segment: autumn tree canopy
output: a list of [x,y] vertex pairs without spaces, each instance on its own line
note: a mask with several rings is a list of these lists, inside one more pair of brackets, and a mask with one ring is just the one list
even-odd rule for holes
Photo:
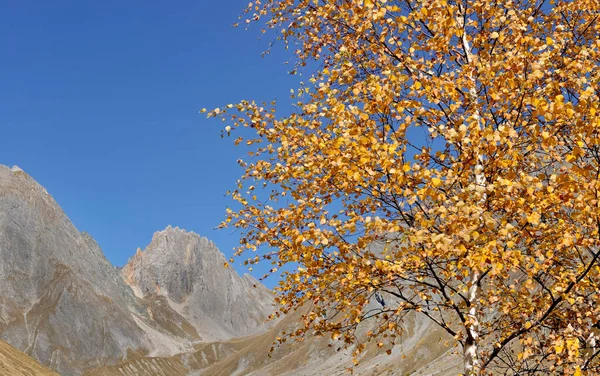
[[[237,127],[251,127],[255,136],[237,138],[235,142],[250,145],[252,154],[239,162],[244,172],[232,197],[240,203],[229,210],[224,225],[242,229],[240,252],[251,251],[252,262],[269,259],[277,269],[289,264],[293,271],[284,274],[277,290],[283,313],[301,306],[310,308],[303,333],[329,333],[352,344],[355,325],[370,317],[378,324],[369,339],[382,342],[383,334],[401,331],[398,324],[407,312],[420,311],[454,337],[464,357],[466,374],[486,374],[493,371],[507,374],[600,373],[600,362],[594,334],[600,319],[600,178],[600,68],[600,2],[593,0],[566,1],[408,0],[254,0],[247,9],[248,22],[269,28],[294,56],[295,70],[313,76],[294,92],[291,115],[278,115],[274,106],[247,101],[208,112],[227,120],[226,132],[235,137]],[[391,298],[375,312],[364,309],[377,293]]]

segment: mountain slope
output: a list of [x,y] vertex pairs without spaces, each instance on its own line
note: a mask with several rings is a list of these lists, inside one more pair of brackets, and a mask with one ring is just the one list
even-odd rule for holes
[[[295,312],[288,315],[269,332],[239,340],[230,341],[231,345],[235,344],[238,349],[234,354],[213,364],[203,370],[203,374],[214,376],[239,375],[268,376],[277,376],[348,375],[348,370],[353,364],[352,354],[355,348],[343,349],[342,343],[323,337],[307,336],[303,342],[286,343],[278,345],[273,353],[268,353],[270,347],[282,331],[291,332],[300,324],[300,312]],[[391,356],[386,353],[387,347],[380,349],[371,342],[359,358],[359,363],[354,369],[354,374],[367,376],[392,375],[455,375],[460,373],[461,365],[441,340],[448,339],[447,335],[422,316],[410,315],[404,324],[405,332],[399,344],[393,347]],[[199,350],[194,355],[195,359],[203,358],[202,352],[207,350]],[[374,323],[365,322],[362,331]],[[437,367],[431,369],[428,365],[439,362]]]
[[[317,375],[346,376],[353,363],[352,355],[353,349],[343,350],[342,344],[325,337],[307,336],[303,342],[289,342],[278,345],[273,352],[269,354],[269,349],[282,331],[291,332],[300,324],[301,312],[297,311],[289,314],[266,332],[246,337],[210,343],[197,344],[194,351],[166,358],[138,358],[113,366],[91,371],[87,376],[171,375],[199,375],[222,376],[236,375],[269,376],[310,376]],[[399,344],[393,347],[391,355],[386,354],[387,346],[381,349],[370,343],[359,358],[360,362],[354,369],[354,375],[371,376],[385,375],[389,376],[420,375],[453,376],[462,372],[461,358],[452,352],[453,349],[445,346],[444,341],[449,339],[447,334],[422,316],[410,314],[404,324],[405,332]],[[373,323],[365,323],[366,328]]]
[[164,230],[155,233],[151,242],[144,251],[139,250],[122,269],[123,278],[140,297],[162,296],[169,302],[171,307],[189,321],[196,329],[204,341],[226,339],[254,333],[263,329],[266,318],[273,310],[273,298],[271,292],[257,281],[248,275],[240,277],[233,269],[224,267],[226,260],[224,256],[212,242],[194,233],[169,226]]

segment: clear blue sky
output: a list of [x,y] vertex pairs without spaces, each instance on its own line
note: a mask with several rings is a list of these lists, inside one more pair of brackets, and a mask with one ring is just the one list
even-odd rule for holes
[[154,232],[172,224],[211,238],[227,256],[238,241],[238,235],[230,230],[214,230],[230,201],[223,194],[233,186],[241,171],[234,161],[244,153],[232,145],[231,139],[220,139],[221,122],[207,119],[197,111],[245,99],[289,101],[288,96],[297,79],[286,74],[289,69],[284,63],[288,56],[281,50],[262,59],[261,52],[266,49],[269,38],[258,39],[260,30],[232,27],[248,0],[202,1],[0,1],[0,164],[18,165],[46,188],[62,207],[78,229],[88,231],[98,242],[111,262],[122,266],[138,247],[145,248]]

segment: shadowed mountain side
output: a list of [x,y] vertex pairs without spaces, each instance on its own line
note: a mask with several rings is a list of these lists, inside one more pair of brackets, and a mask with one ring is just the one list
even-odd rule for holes
[[0,340],[0,375],[13,376],[59,376],[57,373],[40,364],[32,358],[3,341]]

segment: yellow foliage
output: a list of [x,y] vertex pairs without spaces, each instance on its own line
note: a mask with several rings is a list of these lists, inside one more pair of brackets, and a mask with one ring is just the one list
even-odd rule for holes
[[[483,372],[502,364],[512,364],[514,374],[540,360],[557,373],[582,373],[598,365],[598,359],[585,360],[589,352],[577,338],[587,338],[599,319],[600,264],[600,120],[598,114],[600,71],[600,24],[597,1],[512,2],[417,0],[312,1],[252,0],[248,9],[248,23],[258,21],[279,32],[276,37],[295,52],[295,72],[320,67],[292,94],[295,107],[290,115],[280,117],[272,104],[248,101],[207,112],[227,120],[225,134],[247,126],[256,134],[235,142],[253,150],[250,157],[238,161],[244,173],[231,195],[237,205],[228,212],[222,226],[241,229],[240,252],[255,251],[279,269],[285,265],[294,270],[284,275],[277,289],[283,312],[309,304],[313,314],[306,315],[302,335],[315,330],[351,344],[354,339],[350,334],[365,317],[364,309],[370,302],[382,308],[372,338],[380,345],[400,332],[401,325],[390,327],[386,323],[399,323],[410,310],[429,314],[462,346],[475,346]],[[505,363],[498,359],[519,342],[520,353]]]

